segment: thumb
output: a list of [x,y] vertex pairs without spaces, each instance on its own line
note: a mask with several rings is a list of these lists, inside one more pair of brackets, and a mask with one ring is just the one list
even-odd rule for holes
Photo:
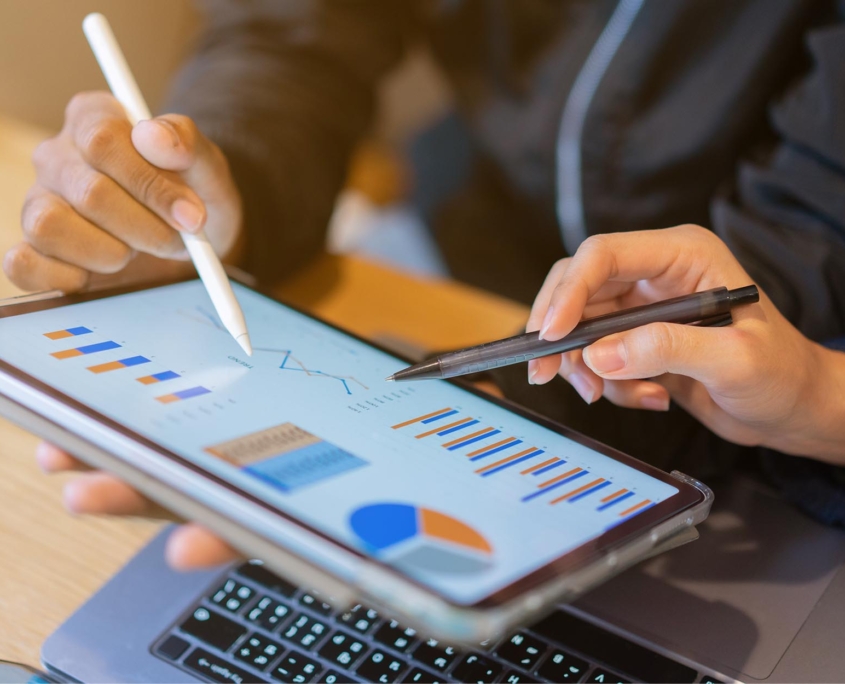
[[138,122],[132,130],[132,142],[138,153],[153,165],[161,169],[179,173],[187,184],[191,187],[204,199],[215,194],[216,187],[220,180],[221,174],[225,174],[225,164],[221,151],[199,131],[195,123],[190,118],[180,115],[169,114]]
[[707,385],[722,384],[735,380],[741,375],[737,370],[750,368],[752,364],[743,362],[740,356],[741,352],[748,347],[742,343],[743,332],[736,328],[712,328],[666,323],[655,323],[604,338],[583,350],[583,358],[588,367],[601,377],[609,379],[638,379],[654,377],[668,373],[683,375],[697,380]]

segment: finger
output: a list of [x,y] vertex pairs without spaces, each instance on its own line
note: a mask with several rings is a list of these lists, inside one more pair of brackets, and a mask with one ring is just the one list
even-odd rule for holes
[[240,559],[242,555],[225,542],[201,526],[191,523],[176,528],[168,538],[165,551],[168,564],[176,570],[185,571],[214,567]]
[[152,211],[175,229],[194,233],[202,229],[206,219],[206,211],[203,203],[194,191],[175,173],[162,170],[151,164],[139,154],[132,143],[131,134],[133,128],[124,115],[115,115],[112,110],[93,107],[86,108],[82,107],[73,119],[72,134],[75,144],[88,164],[114,180],[133,197]]
[[[164,258],[172,258],[184,252],[184,245],[178,231],[134,198],[112,178],[88,165],[78,152],[62,141],[48,141],[37,148],[33,156],[40,184],[65,200],[79,215],[135,250],[152,254]],[[34,190],[32,201],[39,202],[38,192]]]
[[36,446],[35,457],[39,466],[44,472],[49,473],[72,471],[82,472],[89,471],[90,467],[58,448],[46,442],[41,442]]
[[696,226],[681,226],[671,229],[599,235],[591,237],[582,244],[552,293],[547,316],[541,329],[541,338],[552,340],[560,339],[577,324],[588,302],[608,281],[634,282],[654,279],[658,284],[671,283],[679,295],[714,286],[738,287],[750,283],[750,278],[720,240],[707,230]]
[[759,365],[754,338],[750,333],[738,327],[711,328],[665,323],[654,323],[627,332],[609,336],[586,348],[583,353],[586,364],[598,375],[607,379],[626,379],[649,378],[669,373],[687,376],[716,388],[739,386],[753,379]]
[[554,290],[565,272],[571,259],[569,258],[559,260],[553,265],[545,279],[543,284],[534,301],[526,327],[526,332],[532,332],[540,330]]
[[605,381],[603,396],[617,406],[635,409],[642,409],[654,411],[668,411],[670,404],[670,394],[666,388],[655,382],[635,380],[616,380],[614,381]]
[[63,199],[37,186],[28,193],[22,212],[22,227],[25,238],[40,254],[60,260],[88,271],[100,273],[114,273],[123,269],[132,257],[133,251],[129,246],[92,224],[81,216]]
[[64,488],[64,504],[70,512],[80,514],[142,515],[150,515],[155,509],[151,502],[122,481],[107,473],[96,471],[81,475],[67,483]]
[[27,291],[57,290],[67,293],[77,292],[85,287],[88,281],[89,273],[83,269],[53,258],[44,256],[39,253],[29,244],[25,242],[15,246],[6,253],[3,262],[3,269],[9,279],[18,287]]

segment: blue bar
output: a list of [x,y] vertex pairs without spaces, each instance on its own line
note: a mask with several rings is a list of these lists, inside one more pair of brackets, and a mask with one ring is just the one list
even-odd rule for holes
[[477,420],[473,420],[464,424],[447,429],[436,433],[436,435],[440,436],[444,436],[449,434],[466,428],[475,425],[480,422]]
[[192,388],[173,393],[173,395],[178,397],[181,399],[186,399],[210,393],[211,391],[201,386]]
[[112,341],[108,341],[76,348],[80,353],[85,355],[113,349],[120,348],[120,345]]
[[455,415],[459,412],[456,410],[451,410],[451,411],[420,421],[424,424],[426,424],[440,420],[449,416]]
[[570,502],[570,503],[576,501],[605,487],[610,485],[612,483],[609,481],[605,481],[567,500]]
[[180,375],[172,371],[165,371],[160,373],[154,374],[150,377],[152,377],[159,381],[164,381],[174,379],[181,377]]
[[93,333],[90,329],[81,326],[72,328],[66,330],[66,332],[74,336],[76,336]]
[[490,449],[469,459],[471,461],[475,461],[486,457],[520,444],[522,444],[522,440],[515,440],[508,443],[495,448]]
[[150,360],[142,356],[137,356],[129,358],[118,361],[126,367],[130,367],[144,364],[150,362]]
[[629,491],[615,499],[604,504],[598,507],[596,511],[602,511],[630,497],[634,496],[634,492]]
[[572,481],[588,474],[589,471],[583,470],[580,472],[575,474],[541,490],[522,498],[522,502],[526,502],[549,491],[551,491]]
[[564,460],[560,460],[541,469],[533,472],[532,475],[536,476],[558,467],[563,465],[568,462]]
[[482,440],[489,438],[501,433],[501,430],[492,430],[491,432],[469,439],[447,448],[450,451],[452,451]]
[[485,477],[535,457],[544,453],[541,449],[525,455],[520,458],[497,467],[497,468],[481,473],[482,477]]

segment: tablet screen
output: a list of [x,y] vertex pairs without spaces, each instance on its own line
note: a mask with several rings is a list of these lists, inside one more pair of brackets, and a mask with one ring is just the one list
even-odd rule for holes
[[235,283],[256,353],[247,358],[220,323],[200,282],[192,281],[0,319],[0,358],[340,542],[391,565],[459,604],[472,605],[679,493],[678,488],[473,393],[447,382],[387,383],[384,378],[405,365],[404,361]]

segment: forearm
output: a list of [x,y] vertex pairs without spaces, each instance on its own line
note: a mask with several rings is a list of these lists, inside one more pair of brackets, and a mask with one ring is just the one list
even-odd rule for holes
[[845,353],[831,350],[817,345],[813,345],[818,370],[808,384],[815,389],[797,410],[804,427],[799,426],[793,433],[795,444],[790,444],[787,452],[810,457],[837,465],[845,466]]

